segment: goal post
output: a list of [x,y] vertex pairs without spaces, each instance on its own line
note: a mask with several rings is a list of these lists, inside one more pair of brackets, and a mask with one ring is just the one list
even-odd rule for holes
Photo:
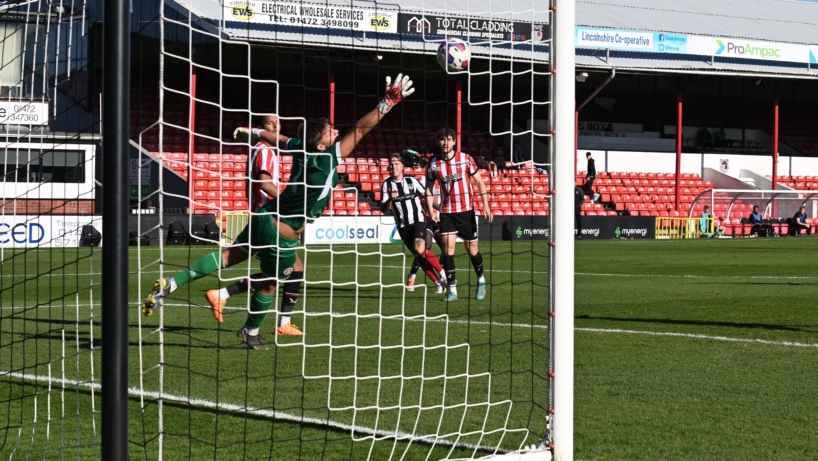
[[[573,133],[573,5],[506,0],[501,9],[452,12],[315,1],[75,2],[0,6],[17,59],[0,59],[0,105],[48,111],[39,123],[8,124],[4,137],[4,196],[0,234],[0,398],[0,457],[151,459],[475,459],[541,461],[572,458],[573,300]],[[450,264],[457,269],[456,284],[431,263],[430,250],[441,263],[445,246],[436,242],[417,260],[404,243],[393,215],[381,209],[381,185],[390,175],[390,155],[411,149],[424,159],[402,171],[421,180],[439,145],[438,131],[455,128],[460,150],[475,159],[495,218],[489,223],[475,179],[474,221],[480,254],[458,240]],[[299,211],[291,216],[295,238],[289,238],[277,207],[276,241],[256,241],[260,229],[250,224],[247,244],[259,253],[234,264],[228,252],[259,210],[252,208],[253,185],[268,180],[251,166],[262,147],[232,135],[237,127],[259,127],[269,115],[277,116],[281,134],[306,143],[273,142],[278,163],[263,163],[280,178],[279,198],[292,188],[319,189],[330,199],[324,212]],[[337,165],[304,123],[326,116],[342,137],[376,107],[385,108],[386,78],[409,74],[417,91],[392,108]],[[437,64],[437,46],[455,36],[467,42],[472,54],[467,70],[452,72]],[[269,270],[257,280],[280,279],[276,290],[235,288],[234,283]],[[224,301],[222,323],[213,318],[212,300]],[[467,237],[471,218],[456,231]],[[302,271],[301,284],[284,278]],[[438,276],[449,293],[436,293]],[[289,259],[293,247],[304,269]],[[458,287],[459,298],[443,302]],[[408,276],[416,260],[421,272]]]
[[102,96],[104,121],[102,125],[103,179],[104,194],[102,204],[104,245],[102,251],[102,361],[101,454],[103,459],[129,459],[129,394],[129,359],[129,259],[128,220],[130,192],[129,188],[130,150],[129,138],[130,124],[130,73],[131,67],[130,6],[124,1],[106,0],[104,4],[103,39],[103,69]]
[[573,433],[574,423],[574,223],[573,219],[575,178],[574,161],[576,157],[575,132],[575,0],[558,0],[553,3],[556,11],[554,16],[555,30],[551,68],[555,75],[554,110],[554,181],[556,188],[554,218],[554,259],[552,269],[553,301],[551,315],[553,319],[551,323],[553,369],[549,370],[552,386],[550,390],[553,404],[553,441],[554,459],[560,461],[573,461],[574,443]]

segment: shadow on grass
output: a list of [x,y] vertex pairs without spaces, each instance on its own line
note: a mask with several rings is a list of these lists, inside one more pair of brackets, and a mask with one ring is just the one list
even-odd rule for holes
[[806,329],[798,327],[783,325],[756,323],[749,323],[718,321],[692,320],[658,319],[634,318],[596,317],[598,316],[581,315],[574,317],[578,320],[599,320],[616,322],[635,323],[645,323],[673,325],[707,326],[750,329],[777,330],[795,332],[813,332],[815,329]]
[[[267,410],[267,415],[247,411],[239,405],[221,402],[221,404],[233,408],[214,408],[210,406],[203,406],[165,399],[162,405],[182,410],[194,410],[199,413],[233,417],[243,420],[250,420],[262,422],[274,422],[293,425],[305,429],[324,431],[349,437],[351,431],[364,436],[371,436],[371,429],[364,427],[337,427],[340,425],[347,426],[346,423],[341,423],[331,420],[329,414],[325,417],[305,416],[309,421],[294,421],[290,418],[297,418],[298,411],[292,416],[284,415],[277,417],[269,413],[285,411],[272,408],[251,407],[257,410]],[[142,407],[143,401],[141,396],[129,393],[128,398],[135,405],[131,407],[131,416],[138,412],[133,408],[140,408],[143,413],[151,407],[157,404],[158,400],[152,396],[144,399],[144,407]],[[414,439],[411,443],[420,445],[449,447],[456,443],[446,439]],[[392,434],[384,432],[377,434],[377,441],[396,440],[400,443],[406,443],[406,434]],[[486,447],[460,446],[456,447],[470,456],[474,451],[491,454],[495,451]],[[47,388],[48,383],[44,383],[21,380],[12,384],[38,389]],[[77,386],[72,391],[90,398],[92,394],[88,388]],[[206,405],[219,404],[218,402],[203,401]],[[303,442],[309,443],[314,440],[304,439]],[[322,413],[330,413],[325,409],[321,409]]]

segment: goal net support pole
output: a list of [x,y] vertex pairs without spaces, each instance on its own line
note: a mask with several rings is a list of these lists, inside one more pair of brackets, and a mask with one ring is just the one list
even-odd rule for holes
[[103,180],[103,233],[105,241],[102,251],[102,331],[102,421],[101,456],[102,460],[123,460],[129,458],[128,421],[128,297],[129,293],[128,274],[128,210],[130,70],[130,3],[122,1],[107,0],[105,4],[103,66],[103,153],[104,157]]
[[568,461],[573,459],[573,424],[574,329],[574,230],[573,219],[575,178],[574,172],[575,147],[574,142],[575,68],[574,36],[575,32],[575,0],[560,0],[554,2],[556,10],[553,16],[555,23],[554,45],[550,59],[555,78],[554,85],[554,118],[552,126],[554,147],[553,178],[556,193],[553,200],[554,208],[554,260],[551,286],[554,291],[552,341],[553,369],[548,371],[552,377],[553,425],[554,460]]

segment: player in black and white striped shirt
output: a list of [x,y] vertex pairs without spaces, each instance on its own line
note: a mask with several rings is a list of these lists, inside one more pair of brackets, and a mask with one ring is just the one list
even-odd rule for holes
[[[425,215],[420,198],[425,196],[425,187],[414,176],[404,176],[404,162],[401,154],[395,153],[390,156],[389,171],[391,176],[382,183],[380,209],[384,213],[391,207],[399,233],[405,245],[415,257],[415,261],[436,285],[436,293],[445,293],[445,285],[435,272],[443,275],[443,270],[435,255],[430,250],[432,238],[431,232],[427,230]],[[414,276],[407,280],[407,290],[414,291]]]

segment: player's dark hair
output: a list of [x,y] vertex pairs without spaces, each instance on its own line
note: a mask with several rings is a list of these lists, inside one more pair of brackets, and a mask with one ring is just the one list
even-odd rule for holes
[[450,137],[453,139],[457,138],[456,137],[456,132],[452,129],[447,127],[439,130],[436,135],[436,140],[442,140],[447,138]]
[[310,119],[306,121],[306,128],[303,122],[299,127],[298,132],[301,133],[303,132],[305,137],[304,142],[306,152],[316,152],[318,143],[319,143],[325,131],[330,124],[329,120],[326,118]]

